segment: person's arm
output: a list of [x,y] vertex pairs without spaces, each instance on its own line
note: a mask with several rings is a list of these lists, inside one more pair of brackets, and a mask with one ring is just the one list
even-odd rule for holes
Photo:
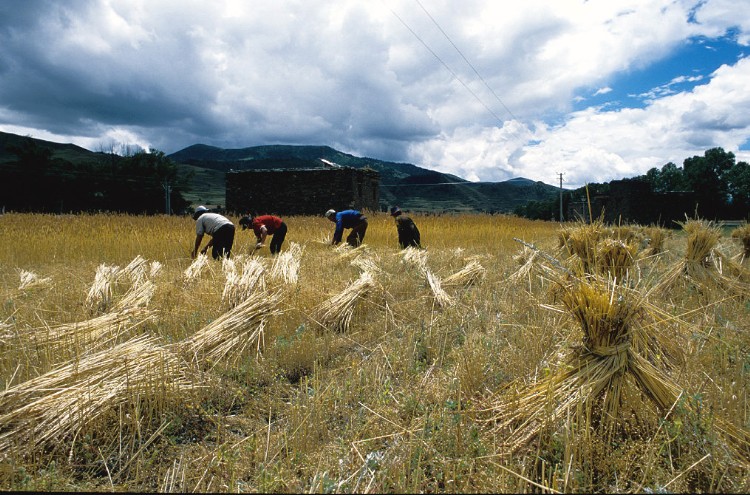
[[258,249],[262,248],[267,237],[267,229],[265,225],[261,225],[259,229],[259,233],[260,233],[257,237],[258,242],[254,248]]
[[195,258],[198,252],[198,250],[202,241],[203,235],[204,234],[197,234],[195,239],[194,248],[191,254],[192,258]]
[[332,241],[333,246],[340,243],[343,235],[343,215],[337,212],[336,219],[336,225]]

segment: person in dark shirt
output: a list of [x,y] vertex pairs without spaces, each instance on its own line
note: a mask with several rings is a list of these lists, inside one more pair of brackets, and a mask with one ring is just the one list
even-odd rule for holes
[[325,214],[326,218],[335,223],[336,225],[332,241],[333,245],[339,244],[342,239],[344,228],[352,229],[350,233],[347,237],[347,242],[350,246],[355,247],[360,246],[364,239],[368,224],[366,216],[361,213],[357,210],[345,210],[338,212],[330,208]]
[[407,247],[412,247],[421,248],[420,233],[416,225],[410,217],[404,214],[399,207],[395,206],[390,209],[391,216],[394,217],[397,229],[399,246],[403,249]]
[[269,246],[271,254],[276,254],[280,251],[287,232],[287,226],[281,218],[271,215],[263,215],[254,217],[244,216],[239,222],[243,230],[250,228],[254,231],[257,241],[255,249],[261,249],[268,235],[273,236]]

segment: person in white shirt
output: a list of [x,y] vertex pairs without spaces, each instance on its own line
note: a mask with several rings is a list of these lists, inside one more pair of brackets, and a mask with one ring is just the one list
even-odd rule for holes
[[207,208],[201,205],[197,207],[193,216],[196,221],[196,237],[193,251],[192,252],[192,258],[196,257],[204,235],[205,233],[212,237],[205,247],[201,250],[201,254],[205,254],[210,246],[212,249],[212,256],[215,260],[221,257],[230,257],[234,239],[235,231],[235,226],[229,219],[217,213],[209,212]]

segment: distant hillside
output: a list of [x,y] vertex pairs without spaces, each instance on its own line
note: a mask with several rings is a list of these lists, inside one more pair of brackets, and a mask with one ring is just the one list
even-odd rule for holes
[[[195,168],[221,172],[222,176],[211,174],[214,179],[223,181],[223,173],[230,170],[309,168],[323,168],[331,164],[356,168],[372,168],[381,174],[380,203],[382,211],[392,205],[398,205],[405,209],[416,211],[445,212],[511,212],[518,206],[524,205],[530,201],[541,201],[554,197],[559,191],[553,186],[521,178],[495,183],[474,183],[453,175],[438,172],[406,163],[389,162],[370,158],[362,158],[347,154],[326,146],[303,146],[281,145],[258,146],[239,149],[226,149],[196,144],[168,156],[178,164]],[[204,186],[207,191],[215,191],[224,186],[223,182],[210,184],[204,176]],[[191,195],[201,196],[194,190]],[[201,187],[194,182],[193,187]]]

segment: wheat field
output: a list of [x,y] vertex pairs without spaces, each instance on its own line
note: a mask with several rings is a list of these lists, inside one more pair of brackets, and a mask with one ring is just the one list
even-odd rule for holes
[[670,230],[641,226],[537,222],[504,215],[412,215],[422,234],[424,250],[399,249],[394,221],[385,213],[371,213],[364,245],[356,249],[329,246],[334,224],[322,217],[285,217],[289,232],[280,255],[272,257],[266,248],[255,252],[253,234],[238,229],[230,260],[191,259],[195,223],[188,217],[162,216],[9,214],[0,217],[0,347],[0,489],[50,491],[269,492],[348,493],[417,492],[750,492],[750,415],[747,392],[750,373],[750,270],[746,261],[747,227],[732,233],[697,218]]

